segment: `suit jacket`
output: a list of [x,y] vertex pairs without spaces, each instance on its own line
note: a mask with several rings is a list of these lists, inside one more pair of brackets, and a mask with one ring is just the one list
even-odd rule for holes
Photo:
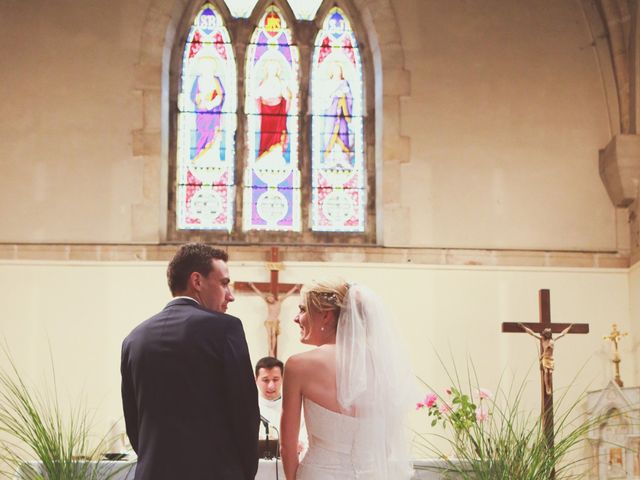
[[242,324],[238,318],[223,313],[211,312],[190,299],[179,298],[173,300],[159,313],[136,327],[123,341],[121,363],[123,405],[127,434],[139,457],[134,480],[252,480],[258,470],[257,445],[259,421],[257,390]]

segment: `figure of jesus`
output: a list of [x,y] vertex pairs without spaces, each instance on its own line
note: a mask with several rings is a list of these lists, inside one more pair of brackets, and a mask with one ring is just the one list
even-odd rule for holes
[[539,335],[521,323],[520,324],[521,326],[527,333],[540,341],[540,355],[539,359],[543,373],[545,391],[547,395],[551,395],[552,391],[551,384],[552,376],[554,369],[554,348],[555,342],[567,334],[573,325],[573,324],[570,325],[565,329],[554,339],[552,335],[552,330],[548,328],[543,329],[541,334]]
[[257,87],[256,96],[258,111],[260,115],[260,140],[258,154],[258,158],[265,168],[264,162],[267,161],[271,167],[283,167],[285,146],[287,142],[287,114],[291,103],[292,93],[281,73],[281,67],[276,60],[266,60],[264,68],[264,76],[260,81]]
[[277,299],[271,292],[261,292],[253,283],[249,282],[249,285],[255,293],[262,297],[267,306],[267,318],[264,323],[268,336],[268,340],[269,356],[276,357],[277,359],[277,337],[280,333],[280,322],[279,317],[281,309],[282,303],[285,299],[294,293],[299,287],[299,285],[294,285],[290,290]]

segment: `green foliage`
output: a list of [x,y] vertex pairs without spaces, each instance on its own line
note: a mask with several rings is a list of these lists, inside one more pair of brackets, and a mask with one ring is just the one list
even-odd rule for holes
[[[0,460],[7,475],[12,478],[16,471],[21,471],[22,478],[33,480],[105,480],[113,476],[116,472],[107,475],[101,472],[101,462],[88,462],[87,459],[97,457],[103,443],[99,441],[97,447],[91,447],[89,414],[83,406],[71,408],[66,412],[60,407],[53,366],[53,391],[42,394],[29,387],[19,372],[7,348],[3,347],[4,355],[8,366],[0,371]],[[38,468],[25,462],[36,459],[42,467]]]
[[[426,411],[432,427],[444,428],[443,434],[433,433],[429,435],[418,434],[417,446],[426,450],[429,455],[444,458],[449,477],[464,480],[549,480],[554,470],[556,480],[572,479],[581,477],[574,472],[584,461],[582,441],[590,428],[604,419],[583,420],[576,408],[581,398],[564,408],[564,395],[556,405],[554,428],[555,444],[553,449],[549,448],[540,417],[525,410],[522,406],[525,383],[503,392],[499,382],[495,396],[480,388],[475,370],[468,364],[467,373],[469,380],[466,388],[462,386],[455,366],[453,376],[447,372],[453,386],[442,396],[431,393],[417,407]],[[443,437],[450,450],[444,453],[429,436]]]

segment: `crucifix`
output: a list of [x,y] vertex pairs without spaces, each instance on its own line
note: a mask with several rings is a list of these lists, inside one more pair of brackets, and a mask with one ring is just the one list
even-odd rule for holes
[[622,380],[620,376],[620,365],[621,359],[619,354],[618,345],[620,339],[628,334],[628,332],[622,333],[617,328],[617,324],[613,322],[612,328],[612,332],[608,336],[604,336],[604,340],[608,340],[612,342],[613,346],[613,354],[612,361],[615,367],[615,376],[614,380],[619,387],[623,387],[624,385]]
[[[539,308],[540,322],[534,323],[502,322],[502,333],[527,333],[540,340],[540,362],[542,405],[541,414],[543,429],[548,449],[553,451],[554,445],[553,389],[552,379],[554,367],[554,360],[553,356],[554,342],[553,334],[560,334],[554,339],[557,340],[567,334],[573,333],[578,334],[585,334],[589,332],[589,324],[552,323],[550,312],[550,297],[548,289],[540,289],[539,294]],[[550,480],[555,479],[555,469],[551,474]]]
[[277,247],[271,247],[270,261],[265,264],[270,273],[270,282],[234,282],[234,290],[240,292],[254,292],[262,297],[267,306],[267,318],[264,323],[267,330],[268,338],[268,351],[270,356],[277,358],[278,336],[280,332],[280,322],[279,318],[282,302],[289,296],[299,290],[300,285],[294,284],[279,283],[278,279],[279,271],[283,269],[283,265],[279,260],[279,252]]

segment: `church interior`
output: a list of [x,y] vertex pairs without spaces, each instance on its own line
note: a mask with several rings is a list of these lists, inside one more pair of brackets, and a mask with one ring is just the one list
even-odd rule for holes
[[[203,241],[228,251],[232,282],[269,284],[275,271],[280,284],[295,285],[332,277],[368,285],[385,300],[416,376],[435,390],[450,386],[447,370],[472,363],[482,384],[490,389],[505,377],[526,383],[528,408],[539,409],[538,343],[531,336],[501,332],[503,322],[539,322],[539,290],[549,290],[551,322],[589,325],[589,334],[567,335],[556,343],[554,387],[573,398],[605,388],[615,375],[609,336],[614,323],[626,336],[619,341],[620,373],[625,387],[640,387],[640,21],[636,0],[484,0],[304,0],[208,0],[0,1],[0,83],[5,111],[0,122],[0,215],[0,337],[16,364],[29,380],[44,385],[54,363],[59,393],[70,401],[81,400],[95,412],[97,434],[122,420],[119,362],[122,339],[139,323],[161,309],[172,298],[166,283],[166,265],[180,243]],[[208,62],[195,63],[193,28],[207,7],[214,13],[224,44],[201,43],[220,72],[212,99],[223,94],[226,109],[212,117],[223,123],[219,150],[206,171],[226,168],[220,197],[194,201],[204,188],[188,169],[206,140],[201,131],[200,88],[198,79]],[[286,145],[279,158],[265,158],[254,137],[269,127],[259,116],[269,85],[257,77],[272,75],[289,82],[278,94],[285,100]],[[242,320],[253,363],[267,354],[266,304],[254,291],[238,288],[228,312]],[[323,69],[319,34],[338,26],[337,14],[351,34],[355,56],[335,70]],[[282,360],[309,347],[299,344],[298,295],[282,298],[277,354]],[[290,72],[262,58],[253,30],[262,27],[269,36],[275,20],[288,29],[288,51]],[[339,116],[321,116],[316,103],[322,74],[350,89]],[[324,166],[315,154],[326,133],[315,131],[326,118],[334,122],[333,167]],[[429,432],[428,420],[421,411],[409,414],[412,431]],[[276,220],[261,220],[279,209],[278,201],[290,202]],[[324,197],[318,184],[335,181],[331,197]],[[259,192],[273,192],[268,202],[256,198]],[[340,180],[356,169],[354,184]],[[289,177],[273,179],[285,164]],[[225,225],[208,226],[224,216]],[[336,220],[354,214],[354,222]]]

